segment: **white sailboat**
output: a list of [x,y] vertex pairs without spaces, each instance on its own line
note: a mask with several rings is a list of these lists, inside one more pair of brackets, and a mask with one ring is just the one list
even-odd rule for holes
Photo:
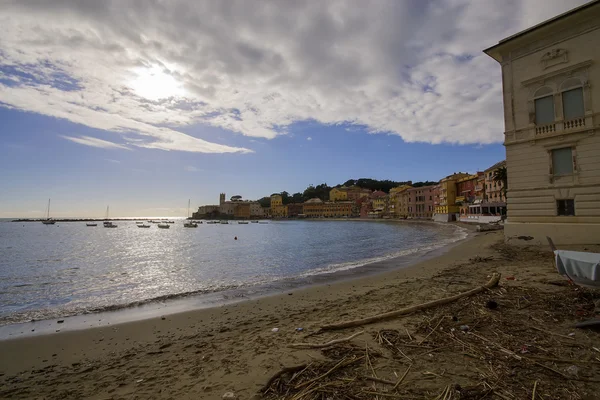
[[110,221],[108,221],[109,215],[109,206],[107,206],[104,224],[102,225],[106,228],[117,228],[118,226]]
[[41,222],[45,225],[54,225],[56,221],[52,220],[49,216],[50,212],[50,198],[48,201],[48,204],[46,212],[46,218]]
[[186,218],[187,216],[186,222],[184,222],[184,227],[187,228],[197,228],[198,226],[198,224],[194,222],[189,220],[190,216],[189,215],[190,203],[190,199],[188,199],[188,206],[187,213]]

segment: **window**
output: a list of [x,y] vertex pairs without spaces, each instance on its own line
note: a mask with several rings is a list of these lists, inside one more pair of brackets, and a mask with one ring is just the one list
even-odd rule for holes
[[553,95],[549,95],[535,100],[535,125],[545,125],[554,122],[554,104]]
[[562,93],[563,107],[564,119],[567,120],[578,118],[584,116],[583,89],[580,87],[573,89],[569,90]]
[[552,150],[552,167],[553,175],[568,175],[573,173],[573,167],[572,148],[568,147],[566,148],[556,149]]
[[565,199],[561,200],[556,200],[557,206],[557,215],[562,216],[574,216],[575,214],[574,200],[572,199]]

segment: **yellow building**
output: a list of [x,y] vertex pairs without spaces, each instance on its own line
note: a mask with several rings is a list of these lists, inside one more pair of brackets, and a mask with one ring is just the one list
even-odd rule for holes
[[[408,215],[408,207],[407,205],[408,201],[408,197],[402,197],[402,194],[406,192],[406,190],[412,187],[411,185],[402,185],[397,187],[390,189],[389,196],[389,213],[398,218],[406,218]],[[405,210],[403,215],[403,209]]]
[[[556,244],[597,244],[600,233],[600,53],[600,1],[592,1],[581,6],[500,41],[484,52],[498,62],[502,72],[507,178],[507,206],[508,216],[504,229],[505,239],[517,244],[547,244],[545,236],[550,236]],[[519,237],[530,237],[528,241],[519,240]]]
[[303,213],[308,218],[343,218],[352,216],[353,203],[349,201],[325,202],[317,198],[313,198],[303,204]]
[[329,196],[329,200],[332,201],[344,201],[348,200],[348,196],[347,191],[345,188],[334,188],[330,191]]
[[272,218],[283,218],[287,217],[287,206],[283,205],[282,198],[282,196],[278,195],[272,195],[270,199],[270,201],[271,207],[270,205],[271,214]]
[[234,210],[234,217],[236,218],[245,219],[249,219],[251,215],[251,203],[249,202],[241,202],[236,205],[236,206]]
[[439,186],[440,184],[439,205],[435,205],[435,213],[434,220],[440,222],[447,222],[455,220],[456,215],[460,213],[460,206],[456,204],[457,200],[457,183],[460,179],[470,176],[466,173],[456,173],[446,177],[440,181]]

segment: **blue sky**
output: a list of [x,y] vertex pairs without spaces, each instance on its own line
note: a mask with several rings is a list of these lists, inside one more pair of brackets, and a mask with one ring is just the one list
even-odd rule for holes
[[218,1],[186,2],[113,2],[85,3],[67,0],[60,2],[7,2],[0,12],[0,25],[7,27],[0,41],[0,178],[3,189],[0,198],[0,217],[41,217],[48,197],[53,199],[53,216],[102,216],[108,203],[114,216],[184,215],[189,197],[194,205],[217,202],[219,191],[255,199],[279,190],[302,191],[308,184],[336,184],[355,177],[401,180],[437,180],[451,172],[481,170],[504,158],[500,67],[480,51],[513,33],[582,3],[534,0],[504,2],[482,1],[419,1],[375,2],[369,7],[347,7],[343,1],[262,3],[258,7],[244,2],[225,4]]

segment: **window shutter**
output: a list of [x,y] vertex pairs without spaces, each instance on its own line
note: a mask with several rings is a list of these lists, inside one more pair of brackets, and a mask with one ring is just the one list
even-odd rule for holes
[[563,107],[564,119],[567,120],[583,117],[585,112],[584,109],[583,90],[580,86],[580,88],[573,89],[566,91],[562,93]]
[[554,122],[554,99],[552,95],[544,97],[535,100],[535,125],[545,125]]

